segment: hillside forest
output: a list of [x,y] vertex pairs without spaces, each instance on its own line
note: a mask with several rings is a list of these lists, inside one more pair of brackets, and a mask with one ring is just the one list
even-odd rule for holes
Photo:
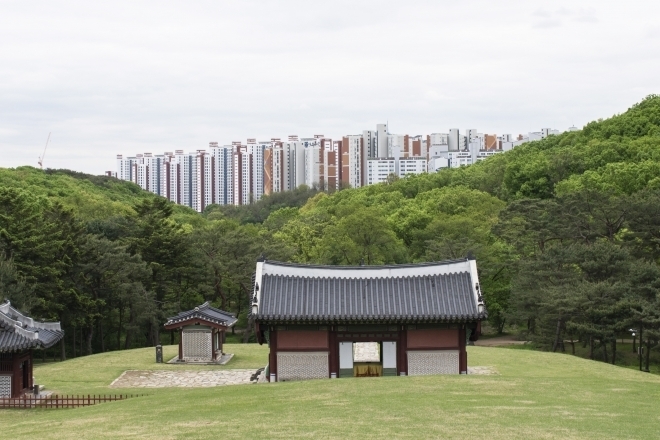
[[251,338],[247,313],[252,272],[259,254],[273,260],[340,265],[376,265],[476,257],[492,330],[497,332],[513,325],[540,347],[550,350],[575,350],[576,343],[587,348],[591,358],[616,363],[618,338],[630,337],[629,328],[642,332],[648,370],[650,352],[660,350],[660,98],[653,94],[620,115],[587,124],[583,129],[531,142],[468,167],[390,180],[384,184],[326,193],[305,187],[265,197],[256,203],[243,207],[210,205],[202,215],[144,191],[132,183],[64,170],[0,169],[0,293],[36,318],[60,321],[67,334],[55,354],[61,358],[172,342],[173,335],[160,333],[166,318],[208,300],[220,308],[237,314],[245,342]]

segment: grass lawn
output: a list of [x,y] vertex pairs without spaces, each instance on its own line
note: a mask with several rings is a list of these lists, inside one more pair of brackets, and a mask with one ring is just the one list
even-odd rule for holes
[[[638,370],[639,368],[639,357],[637,353],[632,350],[633,346],[631,342],[617,342],[616,365]],[[654,374],[660,374],[660,352],[657,350],[651,350],[649,366],[650,372]],[[575,342],[575,348],[576,356],[588,359],[589,355],[589,347],[582,347],[582,344]],[[507,345],[506,348],[524,350],[534,350],[539,349],[532,343],[527,344],[513,345]],[[604,359],[602,348],[598,348],[594,353],[594,358],[602,362]],[[572,348],[570,344],[566,343],[566,352],[571,354]],[[608,352],[609,360],[611,361],[612,352]],[[643,367],[646,365],[644,360]],[[611,348],[608,345],[608,350]]]
[[[0,410],[0,437],[5,438],[239,438],[410,438],[569,439],[658,438],[660,434],[660,377],[564,354],[485,347],[469,347],[469,365],[494,366],[500,374],[495,376],[442,376],[363,378],[232,386],[200,389],[158,389],[145,391],[148,396],[84,408],[64,410]],[[125,369],[180,368],[182,367],[153,364],[153,349],[140,349],[92,356],[38,367],[34,370],[38,381],[62,392],[113,392],[106,386]],[[227,345],[227,351],[237,355],[225,368],[256,368],[265,365],[266,348],[255,345]],[[173,356],[175,347],[166,347],[166,354]]]

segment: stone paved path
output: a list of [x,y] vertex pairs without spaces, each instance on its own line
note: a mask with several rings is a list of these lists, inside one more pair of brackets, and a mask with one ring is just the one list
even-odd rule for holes
[[211,387],[228,385],[249,384],[251,377],[257,370],[246,370],[212,370],[208,371],[196,370],[130,370],[126,371],[109,386],[112,388],[154,388],[177,387]]
[[468,374],[471,375],[497,375],[499,374],[495,368],[491,366],[477,366],[469,367],[468,365]]
[[354,351],[354,362],[380,362],[379,344],[374,342],[364,342],[360,343],[354,343],[353,349]]

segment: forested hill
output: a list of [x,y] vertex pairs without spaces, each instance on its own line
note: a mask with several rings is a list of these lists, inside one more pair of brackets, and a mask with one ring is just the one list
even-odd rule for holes
[[561,349],[565,340],[582,341],[595,354],[614,363],[617,337],[627,336],[626,329],[643,326],[647,347],[656,350],[660,334],[660,179],[660,97],[651,96],[620,115],[586,125],[583,130],[528,143],[468,167],[415,176],[383,184],[325,194],[308,189],[267,197],[250,207],[208,207],[203,216],[141,190],[131,183],[65,171],[43,171],[28,167],[0,171],[0,292],[36,316],[61,320],[67,335],[61,348],[68,355],[155,344],[160,341],[160,329],[166,317],[207,300],[239,316],[239,326],[246,326],[251,276],[256,258],[262,253],[271,259],[338,265],[418,262],[476,256],[491,325],[500,330],[512,322],[545,347]]
[[[123,215],[134,214],[133,206],[140,201],[157,197],[153,194],[143,190],[133,183],[106,176],[96,176],[68,170],[58,169],[51,169],[41,170],[28,166],[24,166],[14,169],[0,168],[0,187],[23,189],[36,196],[42,196],[53,202],[59,202],[66,208],[70,208],[82,219],[88,220],[108,218],[117,215]],[[182,206],[174,207],[175,213],[183,218],[194,214],[194,211]]]

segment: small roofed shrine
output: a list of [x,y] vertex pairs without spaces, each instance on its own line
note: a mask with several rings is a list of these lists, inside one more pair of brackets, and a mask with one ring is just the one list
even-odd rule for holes
[[[467,340],[476,341],[481,331],[481,321],[488,317],[479,284],[476,261],[470,258],[449,261],[415,264],[375,266],[328,266],[294,264],[262,260],[257,262],[251,312],[256,328],[258,343],[269,345],[268,377],[270,381],[281,381],[323,378],[399,375],[467,374],[468,362],[466,348]],[[366,349],[370,354],[367,363],[363,355]]]
[[62,339],[64,335],[59,323],[50,323],[38,322],[24,315],[12,306],[11,302],[7,301],[0,305],[0,398],[14,398],[31,391],[33,387],[33,361],[32,350],[50,348]]
[[192,310],[186,311],[168,319],[165,325],[165,329],[180,332],[178,362],[187,363],[219,363],[222,358],[226,331],[233,327],[237,321],[235,315],[210,306],[208,301]]

